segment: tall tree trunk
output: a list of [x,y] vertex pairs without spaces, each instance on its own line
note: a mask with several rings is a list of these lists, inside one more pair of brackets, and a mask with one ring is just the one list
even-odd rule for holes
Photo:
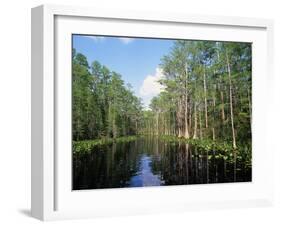
[[222,87],[220,91],[221,106],[221,117],[223,124],[225,121],[225,117],[224,102],[224,93],[222,89]]
[[215,135],[215,129],[216,128],[212,127],[212,136],[213,142],[216,138]]
[[232,87],[231,76],[231,72],[229,58],[227,51],[226,52],[227,68],[228,72],[229,88],[230,107],[231,126],[232,130],[233,146],[234,150],[235,149],[237,148],[236,141],[235,131],[234,122],[233,109],[232,92]]
[[181,116],[182,112],[181,114],[182,109],[180,108],[182,108],[181,103],[181,99],[180,97],[178,104],[177,120],[178,133],[178,137],[182,137],[182,127],[181,129],[182,125],[182,120]]
[[215,96],[213,96],[213,120],[212,133],[213,137],[212,135],[214,141],[216,139],[215,132],[215,120],[216,122],[215,117],[215,108],[216,102],[215,104],[216,100],[215,102]]
[[203,78],[204,86],[204,97],[205,113],[205,128],[208,128],[208,115],[207,110],[208,112],[207,105],[207,89],[206,82],[206,78],[205,65],[204,68]]
[[197,110],[196,101],[194,104],[194,128],[193,139],[197,139]]
[[252,127],[252,110],[251,97],[249,88],[247,89],[248,103],[249,110],[250,120],[250,124]]
[[[219,84],[220,82],[218,89],[219,87],[220,92],[221,106],[221,114],[222,122],[224,125],[225,120],[225,116],[224,103],[224,94],[223,89],[222,78],[222,74],[219,79]],[[217,53],[218,63],[220,63],[220,54],[218,50]],[[215,44],[218,45],[218,43]]]
[[188,92],[187,90],[188,86],[187,88],[188,84],[188,77],[187,64],[185,64],[185,102],[184,100],[185,104],[185,111],[184,115],[185,123],[185,132],[184,136],[185,138],[189,138],[189,134],[188,119],[188,110],[187,106],[188,102],[188,95],[187,91]]
[[198,114],[199,112],[199,129],[200,139],[202,139],[202,128],[201,117],[201,113],[200,108]]
[[170,128],[170,135],[175,135],[175,127],[176,127],[174,118],[175,118],[173,110],[171,113]]
[[178,127],[177,118],[177,114],[176,110],[173,114],[174,124],[174,134],[176,137],[177,133],[177,125]]
[[184,136],[185,138],[189,138],[189,133],[188,122],[188,118],[187,103],[187,93],[185,96],[185,116],[184,114],[185,122],[185,132]]
[[167,120],[165,116],[165,113],[163,113],[163,117],[164,131],[164,135],[167,135],[167,126],[166,126],[167,124]]
[[212,96],[213,102],[212,100],[213,104],[213,117],[212,130],[213,140],[217,139],[216,138],[215,133],[215,125],[216,119],[215,115],[216,111],[215,112],[216,100],[215,96],[216,90],[216,85],[214,85],[214,91]]
[[157,109],[156,118],[156,135],[159,135],[159,113]]
[[192,114],[193,108],[192,110],[193,107],[191,103],[191,101],[189,101],[189,118],[188,116],[189,122],[188,123],[189,127],[187,128],[189,128],[189,132],[191,132],[192,128]]
[[115,111],[113,114],[112,124],[112,128],[113,138],[116,138],[117,136],[117,128],[115,118]]

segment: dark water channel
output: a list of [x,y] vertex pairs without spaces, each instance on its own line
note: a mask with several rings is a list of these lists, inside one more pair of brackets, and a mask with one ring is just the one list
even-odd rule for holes
[[210,158],[210,154],[215,156],[215,152],[207,154],[203,151],[189,144],[179,143],[172,143],[164,141],[156,137],[143,137],[131,142],[115,143],[108,145],[95,146],[91,152],[73,155],[73,190],[88,189],[134,187],[173,185],[200,184],[213,183],[238,182],[244,182],[251,181],[251,168],[247,167],[241,162],[236,161],[236,163],[219,158]]

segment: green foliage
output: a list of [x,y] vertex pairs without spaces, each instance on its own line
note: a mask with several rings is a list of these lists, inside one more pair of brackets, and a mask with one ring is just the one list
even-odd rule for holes
[[222,159],[230,161],[234,161],[238,160],[244,162],[246,166],[250,167],[251,165],[251,160],[252,158],[251,153],[251,149],[247,146],[239,145],[236,150],[233,148],[231,143],[228,143],[224,141],[215,141],[208,139],[193,139],[179,138],[175,136],[171,136],[163,135],[159,137],[167,142],[176,143],[187,143],[193,146],[194,146],[200,150],[209,154],[207,159],[211,159],[213,158],[218,159]]
[[[179,137],[192,138],[203,140],[212,140],[215,142],[222,140],[235,147],[238,143],[250,148],[251,138],[251,44],[247,43],[222,42],[206,41],[186,41],[183,40],[175,42],[171,50],[167,55],[163,56],[161,66],[165,77],[159,81],[164,87],[163,91],[157,96],[153,98],[150,106],[151,110],[148,115],[147,111],[144,117],[149,123],[143,123],[143,128],[142,132],[145,134],[164,135],[171,135]],[[229,149],[229,147],[223,146],[223,148]]]
[[78,141],[73,141],[72,145],[73,147],[73,153],[75,154],[80,153],[84,153],[92,151],[93,147],[101,145],[107,145],[111,144],[115,142],[121,143],[130,142],[135,140],[139,137],[137,136],[128,136],[126,137],[120,137],[115,139],[113,138],[106,138],[90,140]]
[[138,134],[138,125],[140,122],[142,114],[142,109],[141,102],[133,93],[130,89],[130,87],[125,87],[124,82],[119,74],[110,70],[96,61],[93,62],[90,68],[85,56],[73,50],[73,68],[72,72],[73,84],[73,118],[72,122],[73,128],[73,140],[77,141],[94,139],[106,137],[107,138],[116,138],[121,136],[134,135]]

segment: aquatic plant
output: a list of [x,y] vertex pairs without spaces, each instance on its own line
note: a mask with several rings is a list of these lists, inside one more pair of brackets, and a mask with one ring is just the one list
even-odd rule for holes
[[115,142],[121,143],[124,142],[128,142],[136,140],[139,137],[137,136],[125,136],[127,137],[110,138],[106,138],[91,140],[77,141],[73,141],[72,145],[73,147],[73,153],[79,153],[88,152],[92,151],[92,150],[94,146],[103,145],[107,145],[111,144]]

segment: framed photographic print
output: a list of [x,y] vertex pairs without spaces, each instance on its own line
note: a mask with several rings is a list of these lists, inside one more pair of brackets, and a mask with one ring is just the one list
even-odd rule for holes
[[272,82],[272,34],[273,26],[271,20],[207,16],[160,14],[137,12],[118,12],[75,7],[45,5],[32,9],[32,216],[43,220],[136,214],[195,209],[238,207],[268,205],[273,202],[272,179],[268,176],[272,169],[272,153],[266,140],[266,120],[269,114],[266,101]]

